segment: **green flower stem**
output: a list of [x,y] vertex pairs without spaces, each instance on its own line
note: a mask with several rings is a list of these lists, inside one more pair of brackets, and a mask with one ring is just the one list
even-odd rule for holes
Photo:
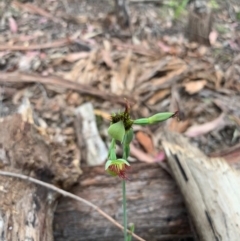
[[109,149],[108,158],[110,158],[110,160],[116,160],[117,159],[115,149],[116,142],[115,144],[115,139],[112,139]]
[[124,231],[124,241],[127,241],[128,240],[127,227],[127,217],[126,202],[126,181],[124,180],[122,180],[122,186],[123,202],[123,215]]
[[[127,224],[127,218],[126,201],[126,181],[124,180],[122,180],[122,188],[123,204],[123,216],[124,232],[124,241],[128,241]],[[126,138],[124,138],[123,145],[123,160],[124,158],[127,162],[127,160],[129,153],[128,147],[129,149],[130,147],[129,148],[129,144],[126,143]]]

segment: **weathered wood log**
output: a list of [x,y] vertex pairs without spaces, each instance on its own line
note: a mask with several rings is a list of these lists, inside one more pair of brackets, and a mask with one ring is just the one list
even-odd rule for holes
[[187,36],[189,40],[190,41],[195,42],[206,45],[210,45],[209,37],[210,31],[211,33],[213,19],[211,10],[208,8],[206,0],[194,0],[190,7],[188,24],[187,29]]
[[[192,237],[192,235],[188,221],[188,216],[184,207],[182,198],[175,183],[168,173],[156,164],[133,163],[129,175],[131,180],[127,182],[127,199],[128,221],[135,224],[135,232],[141,237],[149,241],[166,240],[170,241],[185,240],[180,238],[188,237]],[[54,225],[54,241],[68,241],[72,240],[83,241],[123,241],[123,233],[118,229],[93,210],[85,205],[63,197],[60,201],[55,212]],[[70,191],[90,201],[99,207],[122,224],[122,209],[121,180],[107,175],[104,170],[103,166],[97,167],[82,167],[83,173],[80,178],[79,184]]]
[[[0,119],[0,170],[23,174],[66,188],[72,185],[78,178],[81,170],[75,165],[74,160],[68,158],[68,164],[61,158],[61,154],[57,151],[62,151],[62,147],[48,145],[44,140],[33,123],[31,113],[27,109],[21,114],[17,113]],[[54,192],[40,186],[15,178],[0,176],[0,241],[17,241],[21,240],[28,241],[53,241],[52,226],[53,215],[58,195]]]
[[175,133],[165,132],[163,136],[163,146],[166,152],[170,166],[177,182],[183,195],[185,202],[195,226],[199,240],[204,241],[216,240],[233,241],[238,241],[240,236],[240,172],[230,167],[224,159],[218,158],[208,158],[199,150],[195,147],[189,144],[187,140],[181,136]]

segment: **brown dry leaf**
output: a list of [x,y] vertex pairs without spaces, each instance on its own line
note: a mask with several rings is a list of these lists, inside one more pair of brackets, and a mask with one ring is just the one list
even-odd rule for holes
[[138,84],[142,84],[142,83],[147,81],[155,76],[157,72],[162,70],[168,63],[171,59],[170,57],[165,57],[167,58],[162,59],[154,66],[149,71],[143,72],[143,75],[139,77],[138,81],[137,82]]
[[16,6],[25,10],[31,13],[40,15],[53,21],[59,23],[63,24],[61,20],[54,16],[50,13],[39,7],[30,3],[26,3],[24,4],[17,1],[14,1],[12,2],[13,6]]
[[106,50],[102,50],[102,58],[105,63],[109,68],[114,69],[116,68],[116,64],[113,62],[110,51]]
[[182,66],[173,71],[168,72],[166,75],[166,76],[159,78],[155,78],[151,80],[152,85],[157,86],[159,86],[165,84],[167,82],[172,80],[174,76],[179,76],[185,72],[188,68],[187,65],[182,65]]
[[195,137],[201,135],[203,135],[211,131],[212,131],[217,128],[221,127],[225,125],[224,116],[226,115],[222,114],[220,116],[213,120],[209,122],[205,123],[201,125],[195,125],[190,127],[184,134],[189,137]]
[[98,76],[95,71],[96,68],[97,70],[97,66],[94,62],[96,58],[97,54],[95,51],[91,51],[93,52],[88,52],[88,56],[86,56],[86,58],[81,59],[77,62],[74,65],[71,71],[69,72],[62,72],[64,73],[59,72],[58,74],[62,77],[68,80],[76,82],[83,84],[87,84],[91,83],[92,76]]
[[158,45],[163,52],[168,53],[171,51],[171,47],[167,45],[163,42],[162,41],[158,41]]
[[184,84],[185,89],[189,94],[193,94],[197,93],[204,88],[207,83],[207,81],[205,80],[200,80],[198,81],[191,81]]
[[[73,81],[77,81],[78,78],[86,65],[86,60],[84,59],[80,59],[79,61],[75,63],[71,71],[62,73],[59,73],[61,77],[62,77],[68,80]],[[80,83],[82,83],[83,85],[84,81],[80,81]]]
[[206,55],[206,54],[208,50],[209,49],[205,46],[199,46],[198,51],[198,52],[201,57]]
[[224,75],[223,71],[219,69],[217,69],[215,73],[216,77],[215,87],[218,89],[221,87],[221,83],[223,79]]
[[18,26],[14,18],[10,17],[8,19],[9,23],[9,27],[12,33],[16,33],[18,30]]
[[176,58],[171,58],[171,62],[170,60],[167,65],[163,70],[166,71],[172,70],[176,70],[182,67],[183,66],[187,65],[186,64],[182,59],[178,58],[174,57]]
[[129,71],[129,67],[132,56],[132,52],[130,51],[129,50],[126,56],[121,65],[120,70],[121,76],[123,81],[125,82]]
[[139,70],[137,66],[135,65],[131,65],[130,70],[130,72],[126,81],[126,87],[128,91],[132,91],[135,85],[136,80],[139,73]]
[[216,75],[211,73],[212,72],[203,71],[199,71],[199,73],[198,71],[194,77],[194,79],[200,80],[204,80],[212,82],[214,85],[216,82]]
[[88,85],[90,85],[92,82],[94,78],[95,80],[97,75],[98,77],[98,73],[97,73],[99,68],[98,65],[94,64],[97,62],[98,56],[98,52],[96,51],[92,51],[88,59],[86,59],[86,65],[84,67],[82,73],[81,71],[81,75],[78,76],[77,82],[82,83],[82,82]]
[[118,94],[120,95],[124,89],[125,82],[129,71],[129,67],[132,55],[132,53],[133,52],[129,51],[125,58],[121,61],[120,67],[119,71],[113,71],[113,75],[111,81],[111,89],[112,93]]
[[81,59],[84,59],[88,57],[89,56],[89,52],[78,52],[74,53],[71,53],[64,56],[63,59],[64,60],[71,63],[77,61]]
[[111,42],[105,39],[103,41],[103,45],[105,50],[111,52],[112,50],[112,46]]
[[162,100],[167,97],[170,93],[171,92],[170,89],[162,89],[164,90],[160,90],[153,95],[148,101],[149,106],[150,105],[154,105]]
[[149,135],[141,131],[138,131],[136,135],[136,138],[138,141],[142,146],[146,152],[150,154],[154,154],[155,152],[155,150],[152,139],[151,138]]
[[140,161],[142,161],[148,163],[154,163],[155,161],[153,157],[148,154],[137,148],[131,143],[130,146],[130,153]]
[[209,40],[212,47],[214,44],[215,44],[218,37],[218,32],[216,30],[212,30],[214,31],[211,31],[209,35]]
[[94,112],[94,114],[100,116],[104,119],[109,120],[111,120],[111,116],[108,112],[102,111],[104,110],[95,109]]
[[186,131],[190,124],[190,123],[189,119],[182,121],[178,121],[178,120],[174,118],[175,119],[171,119],[169,124],[168,125],[169,130],[173,131],[174,132],[182,133]]

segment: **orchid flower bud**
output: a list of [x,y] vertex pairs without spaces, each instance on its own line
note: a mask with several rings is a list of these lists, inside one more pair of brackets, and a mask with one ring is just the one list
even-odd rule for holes
[[156,124],[156,123],[164,121],[170,118],[175,116],[175,113],[171,112],[162,112],[164,113],[159,113],[152,116],[148,118],[143,118],[135,120],[133,124],[142,125],[152,124]]
[[125,129],[124,125],[122,121],[120,121],[118,122],[113,124],[112,123],[108,129],[108,133],[112,138],[121,142],[122,142],[125,134]]

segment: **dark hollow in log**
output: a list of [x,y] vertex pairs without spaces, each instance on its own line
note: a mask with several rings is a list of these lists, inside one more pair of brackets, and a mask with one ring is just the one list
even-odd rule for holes
[[[153,164],[133,163],[130,175],[131,180],[127,182],[127,199],[128,223],[135,223],[135,233],[148,241],[167,240],[171,241],[176,240],[194,240],[188,237],[192,236],[185,207],[180,193],[173,179],[157,164]],[[118,241],[123,240],[123,233],[97,213],[85,205],[63,197],[58,204],[54,219],[54,241]],[[78,195],[92,202],[109,214],[119,222],[122,223],[121,184],[121,180],[107,175],[104,171],[104,166],[91,168],[89,167],[82,168],[84,174],[80,178],[79,184],[71,190],[74,194]]]

